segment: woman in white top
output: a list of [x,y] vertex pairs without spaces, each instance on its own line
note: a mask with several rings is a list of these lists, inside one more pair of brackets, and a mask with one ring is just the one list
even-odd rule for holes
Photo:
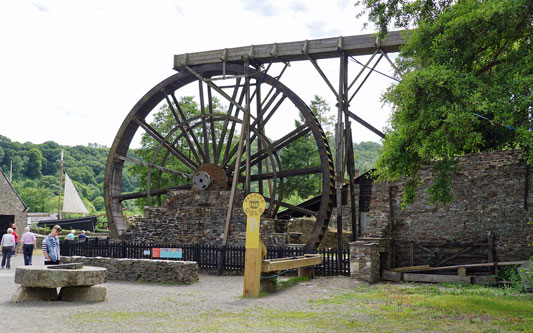
[[5,267],[10,270],[10,261],[13,249],[14,249],[15,245],[15,239],[13,235],[13,231],[12,227],[7,229],[7,234],[3,235],[1,240],[2,250],[2,255],[3,253],[1,264],[1,269],[5,269],[3,268]]

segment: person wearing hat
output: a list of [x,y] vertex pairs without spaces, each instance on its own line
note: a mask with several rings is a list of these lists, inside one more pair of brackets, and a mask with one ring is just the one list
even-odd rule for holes
[[52,230],[48,236],[44,238],[42,245],[42,251],[45,258],[44,265],[55,265],[59,264],[60,258],[60,247],[59,249],[60,244],[58,235],[61,231],[61,227],[59,225],[55,225]]

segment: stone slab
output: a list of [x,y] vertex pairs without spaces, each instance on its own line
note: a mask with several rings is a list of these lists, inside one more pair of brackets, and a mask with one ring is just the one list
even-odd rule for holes
[[65,287],[61,288],[58,298],[60,300],[70,302],[102,302],[106,300],[107,291],[105,286],[99,285],[95,285],[93,286]]
[[47,269],[79,269],[83,268],[83,264],[81,263],[70,263],[66,264],[62,263],[64,264],[52,265],[47,266]]
[[57,300],[58,295],[57,294],[57,290],[54,288],[36,288],[19,286],[15,293],[12,297],[11,301],[17,303],[29,301],[53,301]]
[[85,266],[80,269],[49,269],[45,266],[25,266],[23,267],[17,267],[15,274],[15,283],[27,287],[53,288],[69,286],[93,286],[93,285],[105,283],[107,278],[107,269],[101,267]]

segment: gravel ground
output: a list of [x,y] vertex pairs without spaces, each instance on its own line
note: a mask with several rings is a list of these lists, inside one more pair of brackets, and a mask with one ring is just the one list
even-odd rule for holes
[[[0,271],[0,310],[3,315],[0,332],[98,332],[141,331],[145,332],[160,331],[201,331],[213,329],[223,331],[256,331],[256,329],[247,329],[240,324],[235,324],[231,317],[236,314],[240,316],[248,314],[255,309],[270,311],[306,311],[309,307],[309,300],[317,300],[352,290],[358,287],[358,282],[346,277],[317,278],[257,299],[242,298],[243,276],[221,276],[200,275],[200,282],[190,285],[174,285],[112,281],[107,283],[107,298],[106,302],[96,303],[41,302],[12,303],[10,299],[18,286],[14,282],[15,268],[23,265],[23,258],[21,254],[12,258],[12,269]],[[43,265],[43,256],[34,256],[34,265]],[[225,314],[229,319],[223,322],[223,327],[218,326]],[[215,326],[209,326],[211,320]]]

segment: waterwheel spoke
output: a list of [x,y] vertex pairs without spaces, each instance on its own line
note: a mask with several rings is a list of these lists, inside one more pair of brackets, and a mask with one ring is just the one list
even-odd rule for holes
[[[275,99],[278,96],[279,92],[276,92],[275,94],[269,102],[262,111],[261,117],[264,117],[261,122],[262,123],[258,123],[259,117],[255,120],[252,127],[256,126],[256,122],[257,123],[257,127],[259,131],[264,131],[264,128],[267,123],[271,118],[272,116],[283,103],[287,97],[283,95],[280,99],[274,106],[271,110],[268,110]],[[251,142],[255,142],[256,137],[255,133],[251,138]]]
[[274,204],[278,206],[283,207],[290,209],[294,211],[300,212],[306,215],[313,216],[318,216],[318,212],[303,208],[278,200],[273,199],[268,197],[265,197],[265,201],[271,203],[269,204]]
[[[202,161],[198,154],[193,143],[192,143],[191,139],[187,133],[187,131],[190,127],[186,123],[184,127],[182,130],[183,136],[187,142],[192,153],[196,160],[199,165]],[[182,125],[182,121],[179,117],[174,106],[167,95],[165,95],[165,98],[170,109],[175,119],[178,126]],[[174,96],[172,96],[176,105],[180,105],[176,101]],[[183,121],[187,121],[183,114]]]
[[202,126],[203,146],[205,154],[205,162],[208,163],[210,162],[209,143],[208,139],[206,122],[205,111],[204,95],[203,88],[203,81],[200,80],[198,81],[199,85],[199,92],[200,106],[202,118],[201,123],[202,121]]
[[194,132],[191,127],[183,110],[180,104],[177,100],[174,93],[173,92],[171,96],[177,108],[177,109],[183,120],[184,126],[184,130],[183,128],[184,133],[190,133],[191,137],[194,142],[194,146],[193,144],[191,144],[191,148],[199,151],[205,161],[206,155],[202,148],[200,143]]
[[182,152],[176,149],[165,140],[165,138],[148,124],[145,122],[135,118],[135,122],[141,127],[151,136],[157,141],[162,144],[165,148],[179,160],[189,168],[189,169],[194,170],[198,168],[198,165],[191,160]]
[[[215,159],[215,155],[217,150],[216,135],[215,128],[214,117],[211,116],[209,119],[210,119],[211,134],[212,148],[213,156],[213,160]],[[213,107],[213,103],[211,87],[208,86],[208,91],[207,89],[208,95],[208,109],[210,114],[213,115],[214,113]]]
[[[214,163],[218,163],[220,158],[220,154],[224,145],[224,141],[229,123],[229,119],[225,119],[219,141],[219,144],[215,153]],[[240,82],[241,78],[237,78],[235,86],[231,97],[234,99],[237,97],[237,94],[240,87]],[[230,116],[232,115],[232,111],[234,107],[234,104],[230,103],[228,107],[227,115]],[[232,132],[230,129],[230,136],[229,143],[233,138],[233,132],[235,127],[235,123],[233,121],[232,126]],[[241,94],[240,102],[242,103],[242,99],[244,96],[244,94]],[[236,112],[238,113],[238,108]]]
[[[232,148],[231,146],[235,132],[236,124],[234,121],[231,126],[231,127],[228,139],[226,142],[226,145],[224,155],[222,161],[222,166],[225,166],[230,158],[237,152],[237,144],[236,146]],[[246,95],[246,90],[242,89],[239,99],[239,101],[241,104]],[[239,114],[240,110],[240,109],[237,108],[235,112],[235,116],[237,119]],[[241,130],[243,130],[242,127]]]
[[[257,152],[250,157],[251,162],[250,163],[254,165],[258,163],[267,157],[269,151],[275,152],[291,144],[303,136],[309,133],[311,130],[307,125],[303,124],[283,137],[265,147],[260,151]],[[235,161],[231,162],[231,166],[234,166]],[[241,168],[240,172],[243,172],[242,165],[241,161]]]
[[[272,103],[274,102],[281,92],[277,90],[272,97],[265,103],[261,103],[261,112],[260,116],[258,115],[257,119],[252,123],[252,127],[256,127],[260,130],[264,128],[265,124],[269,121],[272,116],[282,104],[286,97],[282,96],[275,106],[271,110]],[[256,124],[260,118],[261,120],[261,124]]]
[[231,103],[233,104],[244,112],[246,111],[244,107],[243,107],[241,103],[239,103],[233,99],[214,83],[211,81],[206,80],[206,79],[199,74],[190,67],[189,66],[185,66],[186,69],[199,79],[199,81],[205,82],[206,84],[210,86],[227,100]]

